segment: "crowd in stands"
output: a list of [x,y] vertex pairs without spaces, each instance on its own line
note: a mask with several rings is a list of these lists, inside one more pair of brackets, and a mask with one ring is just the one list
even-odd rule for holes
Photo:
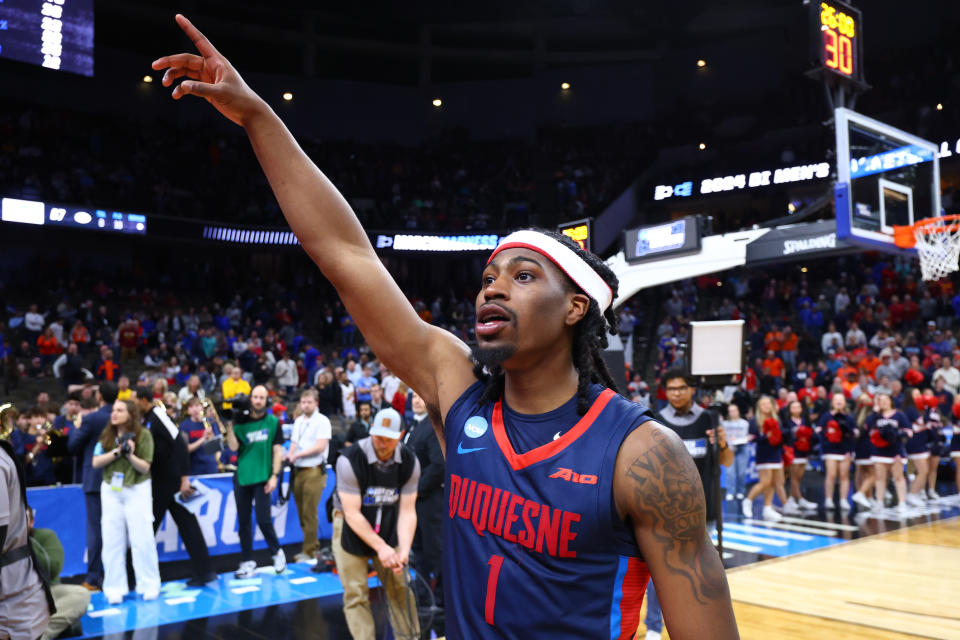
[[[299,141],[310,156],[349,199],[366,227],[373,229],[413,229],[437,231],[496,230],[528,225],[536,211],[546,212],[539,224],[554,224],[571,217],[599,214],[632,181],[650,150],[642,143],[651,129],[637,124],[577,129],[545,128],[536,140],[472,141],[464,130],[446,130],[419,147],[304,138]],[[6,196],[121,209],[150,214],[271,225],[284,223],[276,201],[242,132],[184,123],[156,123],[36,105],[7,103],[0,110],[0,191]]]
[[[900,435],[889,437],[907,444],[888,456],[912,460],[916,479],[908,494],[899,495],[898,506],[905,507],[934,496],[939,462],[947,466],[951,460],[946,444],[950,426],[960,422],[960,372],[954,364],[960,359],[957,331],[960,327],[960,290],[954,277],[926,283],[920,278],[918,262],[902,257],[858,255],[831,261],[831,268],[811,271],[796,265],[768,271],[741,271],[686,280],[666,291],[660,323],[656,330],[657,376],[684,362],[691,319],[745,320],[747,370],[741,381],[726,388],[721,401],[735,406],[737,417],[752,421],[756,433],[751,441],[763,441],[762,419],[773,417],[784,432],[782,446],[795,444],[795,428],[810,427],[803,453],[822,450],[826,462],[832,454],[821,421],[841,413],[856,421],[843,437],[850,440],[846,463],[857,462],[856,498],[866,508],[879,504],[868,502],[865,467],[878,450],[869,417],[892,418],[894,411],[904,415]],[[652,394],[638,373],[631,386],[638,399],[660,408],[668,402],[662,381]],[[768,489],[777,491],[783,505],[795,508],[802,496],[786,497],[782,473],[779,483],[771,479]],[[833,507],[831,468],[829,464],[826,504]],[[698,400],[705,407],[717,400],[706,392]],[[742,481],[728,491],[745,498]],[[841,505],[849,509],[847,489],[842,486]],[[833,469],[843,482],[849,469]],[[783,459],[795,454],[805,463],[807,456],[791,450]],[[960,437],[950,443],[960,452]],[[757,468],[764,464],[758,447]],[[760,407],[764,398],[771,400],[771,406]],[[859,447],[854,456],[854,430]],[[797,423],[790,427],[791,408]]]

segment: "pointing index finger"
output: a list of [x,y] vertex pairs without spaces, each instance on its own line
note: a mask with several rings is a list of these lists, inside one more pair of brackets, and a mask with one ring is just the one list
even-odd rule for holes
[[199,52],[205,57],[219,55],[219,53],[209,40],[182,14],[176,14],[175,19],[179,26],[194,44]]

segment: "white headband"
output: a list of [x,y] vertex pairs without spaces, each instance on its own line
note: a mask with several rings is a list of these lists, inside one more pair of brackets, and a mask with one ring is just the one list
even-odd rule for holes
[[598,303],[601,313],[605,312],[613,300],[612,290],[599,274],[572,250],[560,242],[542,233],[529,230],[523,230],[514,232],[503,238],[488,259],[488,263],[501,251],[511,248],[524,248],[532,250],[548,258],[590,297]]

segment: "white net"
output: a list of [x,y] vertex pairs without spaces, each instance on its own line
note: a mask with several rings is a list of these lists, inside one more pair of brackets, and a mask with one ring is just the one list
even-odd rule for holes
[[956,219],[931,218],[916,224],[914,228],[914,234],[923,280],[927,281],[938,280],[960,269],[960,225]]

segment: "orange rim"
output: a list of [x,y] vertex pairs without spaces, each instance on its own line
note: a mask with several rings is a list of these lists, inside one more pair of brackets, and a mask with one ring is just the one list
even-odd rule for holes
[[916,244],[916,234],[951,233],[960,230],[960,214],[952,214],[942,216],[927,218],[918,221],[912,225],[894,225],[894,241],[897,247],[907,249],[914,248]]
[[927,218],[914,223],[913,228],[915,232],[927,234],[944,231],[954,231],[960,228],[960,214],[952,214],[942,216]]

